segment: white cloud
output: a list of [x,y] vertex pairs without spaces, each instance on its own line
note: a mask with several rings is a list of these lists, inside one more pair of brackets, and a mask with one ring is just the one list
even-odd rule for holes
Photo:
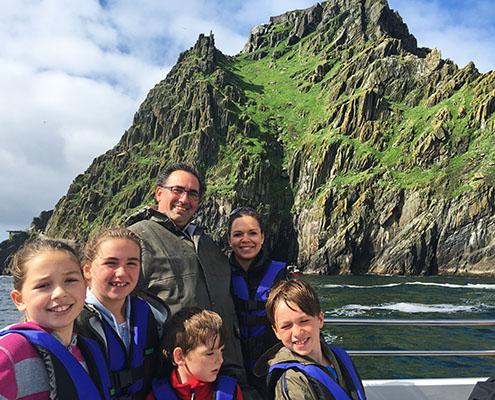
[[[217,47],[226,54],[236,55],[247,41],[250,30],[257,25],[267,23],[271,17],[290,10],[306,8],[314,4],[314,0],[253,0],[249,2],[237,0],[188,0],[184,1],[132,0],[0,0],[0,119],[2,123],[0,131],[0,240],[6,239],[6,229],[25,229],[42,210],[51,209],[68,188],[73,179],[87,168],[94,158],[114,146],[131,123],[134,114],[150,89],[163,78],[175,63],[179,54],[194,45],[200,33],[208,34],[213,30]],[[471,58],[482,72],[492,68],[495,63],[492,39],[494,35],[493,16],[489,0],[454,2],[456,7],[433,1],[390,0],[391,8],[397,9],[421,46],[438,47],[444,56],[452,58],[461,67]],[[462,15],[455,13],[460,3]]]
[[413,2],[409,0],[389,0],[390,8],[397,10],[408,27],[410,32],[417,38],[418,46],[431,48],[436,47],[440,50],[444,59],[449,58],[461,68],[465,66],[469,61],[473,61],[478,69],[482,73],[495,69],[495,43],[493,39],[495,35],[495,10],[491,1],[484,0],[446,1],[417,0]]

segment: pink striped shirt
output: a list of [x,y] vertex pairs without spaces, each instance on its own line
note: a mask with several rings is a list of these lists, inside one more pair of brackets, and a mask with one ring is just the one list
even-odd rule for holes
[[[8,334],[0,337],[0,400],[8,399],[37,400],[44,400],[49,399],[49,390],[48,375],[45,366],[36,349],[24,336],[17,334]],[[76,335],[74,335],[69,349],[76,359],[87,369],[85,361],[79,349],[76,345],[77,339]],[[51,330],[43,328],[32,322],[28,322],[21,325],[27,326],[32,329],[44,331],[49,333],[62,343],[61,338]],[[17,324],[10,327],[15,328],[22,324]]]

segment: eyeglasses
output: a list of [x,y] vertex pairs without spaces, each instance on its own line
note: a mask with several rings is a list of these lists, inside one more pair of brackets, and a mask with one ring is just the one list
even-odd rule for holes
[[229,216],[230,217],[234,216],[234,215],[243,211],[254,212],[256,213],[257,212],[254,208],[250,207],[238,207],[231,212]]
[[199,200],[200,196],[199,192],[193,189],[187,191],[184,187],[180,186],[161,186],[160,184],[160,187],[171,190],[172,193],[181,198],[183,194],[186,193],[189,199],[195,201]]

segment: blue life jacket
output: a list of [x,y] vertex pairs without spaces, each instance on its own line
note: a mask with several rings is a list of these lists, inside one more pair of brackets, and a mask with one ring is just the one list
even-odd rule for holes
[[[155,348],[158,344],[158,334],[156,330],[151,340],[150,330],[155,328],[156,323],[152,315],[151,309],[148,303],[142,299],[133,297],[131,301],[130,330],[131,339],[129,354],[122,340],[114,330],[106,321],[96,317],[86,307],[76,321],[76,330],[85,336],[90,337],[98,342],[101,348],[105,349],[111,372],[112,383],[116,391],[116,398],[145,398],[149,389],[144,387],[144,379],[152,373],[152,369],[158,366],[151,367],[151,363],[157,360]],[[98,331],[96,324],[102,331]],[[100,337],[103,332],[104,338]]]
[[66,347],[50,334],[43,331],[32,329],[26,329],[16,324],[11,329],[0,331],[0,336],[12,333],[22,335],[35,347],[40,354],[42,361],[46,361],[42,354],[49,354],[53,368],[47,368],[48,378],[56,384],[51,385],[50,398],[85,399],[112,399],[115,392],[112,386],[105,358],[96,342],[78,335],[78,347],[82,353],[89,371],[89,374],[79,362],[69,351]]
[[248,370],[252,370],[257,360],[266,349],[262,339],[266,329],[270,329],[270,324],[266,315],[265,306],[269,291],[277,275],[281,269],[285,268],[286,263],[275,261],[271,261],[257,289],[253,299],[249,298],[249,290],[245,278],[241,275],[232,273],[232,279],[234,299],[241,333],[243,340],[244,347],[246,348],[248,355],[246,362]]
[[[270,367],[269,372],[277,369],[284,370],[291,368],[297,369],[316,380],[329,390],[333,397],[337,400],[352,400],[343,389],[329,374],[330,372],[323,367],[312,364],[305,365],[295,361],[289,361],[275,364]],[[337,358],[341,367],[343,367],[350,377],[360,400],[366,400],[366,398],[363,387],[356,370],[349,356],[345,350],[337,346],[329,346]]]
[[[235,394],[238,380],[231,376],[219,375],[215,383],[214,396],[212,397],[216,400],[233,400]],[[178,400],[178,396],[169,382],[168,378],[164,379],[153,379],[152,384],[153,394],[156,400]]]

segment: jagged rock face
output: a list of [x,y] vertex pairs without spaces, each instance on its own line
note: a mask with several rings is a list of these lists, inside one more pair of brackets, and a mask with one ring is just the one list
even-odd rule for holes
[[210,228],[212,236],[224,246],[228,213],[240,204],[258,207],[267,217],[265,227],[268,247],[274,257],[298,264],[310,272],[338,274],[360,273],[427,274],[494,273],[495,245],[494,207],[495,157],[493,144],[495,100],[495,73],[480,74],[472,63],[461,69],[448,60],[442,60],[439,50],[420,48],[397,13],[389,9],[385,0],[333,0],[271,18],[268,24],[253,28],[242,53],[228,58],[215,48],[213,35],[201,35],[193,48],[181,54],[168,76],[151,90],[118,145],[93,161],[87,171],[75,179],[67,194],[59,201],[47,227],[48,235],[84,239],[97,227],[121,223],[125,217],[143,205],[154,203],[154,179],[159,169],[176,160],[192,162],[204,174],[209,188],[198,213],[198,222]]
[[12,254],[16,252],[24,243],[30,236],[28,232],[19,232],[11,233],[8,240],[5,240],[0,243],[0,275],[8,273],[8,267]]
[[45,231],[48,222],[53,214],[53,210],[48,211],[42,211],[38,217],[34,217],[28,230],[24,231],[11,232],[7,240],[0,242],[0,275],[8,273],[8,267],[12,255],[23,246],[26,241],[38,236],[40,233]]

